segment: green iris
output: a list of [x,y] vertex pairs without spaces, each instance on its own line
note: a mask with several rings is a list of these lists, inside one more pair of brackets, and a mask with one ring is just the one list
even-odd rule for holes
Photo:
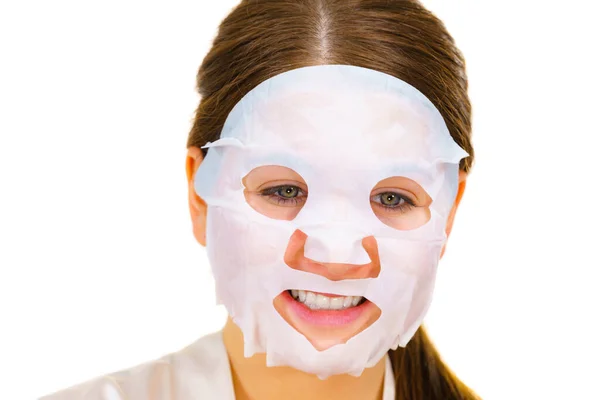
[[288,198],[288,199],[292,198],[297,197],[298,193],[298,188],[293,186],[282,186],[277,192],[278,195],[284,198]]
[[381,197],[381,203],[386,206],[390,206],[390,207],[398,205],[402,200],[402,198],[396,194],[394,193],[388,192],[390,193],[382,193],[380,199]]

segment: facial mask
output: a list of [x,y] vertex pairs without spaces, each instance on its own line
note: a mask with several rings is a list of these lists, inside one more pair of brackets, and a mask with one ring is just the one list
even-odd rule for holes
[[[208,255],[216,282],[217,297],[243,332],[245,356],[266,352],[267,366],[289,366],[322,377],[346,373],[357,376],[366,368],[374,366],[391,349],[406,345],[421,324],[431,300],[440,253],[446,239],[445,226],[457,193],[459,160],[469,155],[454,142],[440,113],[422,93],[402,80],[378,71],[347,65],[320,65],[291,70],[266,80],[247,93],[231,111],[218,140],[205,146],[210,150],[195,175],[195,191],[208,205],[206,241]],[[348,296],[363,296],[381,311],[376,321],[343,343],[319,350],[275,309],[274,298],[291,289]],[[307,197],[300,211],[290,220],[278,219],[250,204],[244,180],[264,166],[280,166],[293,171],[306,183]],[[374,261],[363,245],[363,239],[371,237],[377,242],[378,275],[365,278],[334,279],[288,265],[284,259],[291,237],[299,231],[305,235],[304,257],[319,263],[365,265]],[[407,183],[421,191],[430,200],[419,207],[389,216],[385,208],[373,203],[373,189],[381,182],[390,179]],[[278,204],[269,204],[268,210],[280,209]]]

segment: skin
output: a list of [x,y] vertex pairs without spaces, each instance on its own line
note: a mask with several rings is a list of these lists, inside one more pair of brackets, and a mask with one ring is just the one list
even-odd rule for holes
[[[255,399],[267,400],[276,399],[322,399],[343,398],[349,400],[378,400],[382,398],[385,367],[385,357],[374,367],[366,369],[360,377],[341,375],[333,376],[325,380],[321,380],[315,376],[287,367],[266,367],[266,358],[264,354],[257,354],[250,358],[245,358],[243,354],[243,339],[242,332],[229,318],[223,332],[225,346],[229,356],[236,400]],[[195,192],[193,178],[203,159],[201,151],[198,147],[189,147],[186,159],[186,171],[188,183],[190,213],[195,238],[202,246],[206,246],[206,225],[207,205]],[[298,265],[308,265],[312,272],[331,277],[335,275],[336,279],[349,279],[356,270],[345,264],[322,264],[311,266],[306,262]],[[446,225],[446,233],[450,236],[456,211],[462,198],[466,184],[467,173],[460,171],[458,192]],[[311,342],[318,344],[321,332],[308,330],[305,336],[310,336]],[[301,248],[303,237],[295,237],[290,244],[290,248]],[[287,210],[285,215],[278,219],[292,219],[293,215]],[[376,244],[370,243],[367,238],[365,247],[371,247]],[[390,182],[382,182],[383,187],[388,186]],[[322,339],[331,342],[331,336]],[[374,307],[373,313],[378,313],[378,309]],[[443,247],[441,257],[446,252]],[[342,336],[348,333],[339,332]]]

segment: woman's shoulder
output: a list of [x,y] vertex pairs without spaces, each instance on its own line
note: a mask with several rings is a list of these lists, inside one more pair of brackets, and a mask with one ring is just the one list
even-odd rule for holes
[[222,339],[222,332],[217,332],[204,336],[182,349],[159,358],[125,369],[113,372],[78,384],[40,398],[40,400],[140,400],[144,399],[171,400],[220,399],[233,399],[232,384],[228,358]]

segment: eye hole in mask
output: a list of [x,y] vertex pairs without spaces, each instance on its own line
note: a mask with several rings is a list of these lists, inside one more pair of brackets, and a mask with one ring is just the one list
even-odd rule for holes
[[243,180],[245,198],[249,205],[258,212],[270,218],[281,220],[293,220],[302,208],[306,201],[308,196],[308,188],[306,183],[302,177],[296,172],[289,168],[275,165],[268,165],[255,168],[246,175]]
[[421,227],[430,220],[431,214],[429,207],[432,203],[432,199],[422,187],[416,182],[406,177],[396,176],[387,178],[379,182],[372,190],[370,199],[371,207],[374,213],[381,222],[393,228],[400,230],[412,230]]

